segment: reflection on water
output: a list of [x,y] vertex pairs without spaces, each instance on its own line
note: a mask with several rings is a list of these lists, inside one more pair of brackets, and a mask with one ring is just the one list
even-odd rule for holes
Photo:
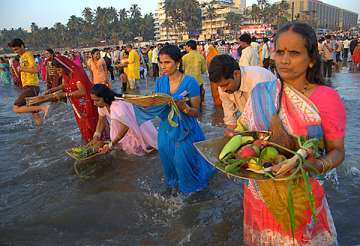
[[[237,245],[242,245],[242,185],[226,179],[222,174],[217,174],[212,178],[208,189],[186,198],[181,197],[165,200],[160,194],[163,190],[163,177],[160,160],[157,152],[144,157],[128,156],[122,152],[114,152],[105,156],[100,156],[83,165],[96,165],[96,169],[92,178],[85,181],[81,180],[74,175],[73,168],[74,161],[64,154],[64,150],[82,143],[71,108],[64,103],[51,105],[50,117],[40,129],[32,125],[29,115],[16,115],[9,111],[18,92],[15,88],[1,86],[0,91],[0,153],[1,157],[0,172],[0,244],[5,245]],[[359,148],[360,128],[360,100],[358,96],[360,89],[360,76],[344,72],[336,75],[333,85],[339,91],[345,102],[348,116],[348,123],[346,143],[347,153],[345,162],[339,169],[339,185],[328,182],[325,186],[338,233],[338,238],[341,245],[355,245],[359,243],[360,213],[360,190],[358,186],[360,182]],[[216,137],[222,135],[222,110],[213,108],[209,88],[207,88],[206,101],[200,121],[207,137]],[[118,81],[113,83],[116,90],[121,87]]]

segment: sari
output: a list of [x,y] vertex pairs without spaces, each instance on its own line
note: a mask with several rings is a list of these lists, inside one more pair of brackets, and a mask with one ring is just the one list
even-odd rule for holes
[[6,63],[0,63],[0,82],[1,82],[5,85],[10,85],[11,81],[10,70],[9,65]]
[[80,130],[83,139],[87,142],[91,141],[95,132],[98,119],[98,113],[97,108],[94,104],[92,100],[90,95],[92,84],[88,78],[83,68],[76,65],[69,59],[60,55],[53,58],[62,64],[66,69],[70,71],[70,75],[63,74],[63,78],[64,92],[73,92],[78,90],[77,85],[78,81],[85,88],[86,94],[80,97],[70,97],[68,98],[72,106],[77,124]]
[[[325,195],[324,189],[316,178],[311,177],[310,182],[315,202],[316,218],[313,218],[309,202],[305,194],[305,189],[302,181],[295,185],[293,181],[259,181],[251,180],[244,184],[244,240],[246,245],[337,245],[337,237],[335,228]],[[298,91],[286,83],[282,84],[279,79],[258,84],[254,89],[240,118],[240,122],[249,130],[269,130],[272,117],[277,113],[287,133],[293,136],[303,136],[310,138],[322,139],[324,135],[320,114],[314,103]],[[296,224],[293,240],[287,203],[289,182],[292,182]]]
[[[157,140],[159,153],[163,168],[166,184],[168,188],[178,188],[180,192],[185,194],[202,190],[208,186],[208,180],[215,170],[199,153],[193,145],[194,142],[205,140],[204,134],[196,118],[189,116],[182,112],[178,114],[173,114],[170,105],[166,104],[164,105],[142,108],[133,106],[138,123],[140,124],[145,121],[156,117],[160,117],[160,123]],[[197,82],[193,77],[185,75],[175,93],[170,93],[170,82],[168,76],[162,76],[156,80],[155,92],[167,94],[176,99],[186,96],[190,98],[200,96],[200,88]]]
[[153,124],[150,120],[145,122],[140,125],[137,122],[134,111],[133,105],[127,102],[116,100],[111,103],[110,112],[109,112],[106,107],[100,108],[98,110],[100,116],[106,117],[110,126],[110,139],[113,140],[117,138],[118,134],[121,129],[119,122],[127,126],[128,130],[124,136],[114,147],[121,149],[128,154],[133,155],[142,156],[153,151],[153,150],[157,149],[157,131]]
[[[220,98],[219,92],[218,89],[219,89],[217,84],[215,82],[211,82],[210,80],[211,95],[212,94],[213,101],[215,106],[221,106],[222,102]],[[213,45],[209,45],[208,49],[208,53],[206,59],[207,66],[209,67],[210,64],[213,58],[218,55],[218,51],[217,50]]]

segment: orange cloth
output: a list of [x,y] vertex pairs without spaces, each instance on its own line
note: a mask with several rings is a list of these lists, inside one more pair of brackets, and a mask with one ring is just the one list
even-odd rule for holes
[[[210,82],[211,89],[211,93],[213,98],[214,104],[216,106],[221,106],[222,104],[218,90],[218,86],[216,83],[212,82]],[[208,49],[208,53],[206,58],[207,66],[209,66],[213,58],[218,55],[218,51],[217,50],[213,45],[209,45]]]

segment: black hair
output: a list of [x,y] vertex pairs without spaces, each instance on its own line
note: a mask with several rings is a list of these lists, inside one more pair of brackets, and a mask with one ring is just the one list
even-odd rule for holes
[[20,39],[18,38],[13,39],[10,43],[9,41],[8,46],[12,48],[15,47],[19,47],[24,46],[25,48],[25,46],[24,42]]
[[106,86],[107,85],[101,84],[97,84],[93,86],[91,90],[91,94],[95,95],[95,96],[103,98],[103,99],[106,104],[111,105],[112,103],[115,99],[115,97],[122,97],[122,94],[120,94],[116,93]]
[[240,70],[240,68],[238,63],[233,57],[223,54],[225,55],[218,55],[214,57],[210,63],[208,70],[209,76],[209,80],[216,83],[219,83],[222,78],[226,79],[233,78],[233,74],[235,70]]
[[159,52],[159,56],[158,60],[160,59],[160,55],[162,54],[166,54],[167,55],[176,62],[181,62],[181,59],[182,57],[180,49],[175,45],[173,45],[169,44],[171,45],[166,45],[161,48]]
[[56,67],[57,68],[62,68],[65,72],[65,73],[69,75],[71,72],[69,69],[57,60],[55,59],[53,59],[52,62],[52,66]]
[[49,48],[47,48],[46,51],[48,51],[51,55],[55,55],[55,53],[53,49]]
[[97,52],[100,52],[100,50],[96,48],[95,48],[91,50],[91,55],[93,55]]
[[318,46],[316,34],[313,28],[309,25],[305,23],[299,22],[289,22],[282,26],[277,33],[275,40],[275,46],[278,39],[281,34],[290,30],[300,35],[304,38],[305,42],[305,47],[307,50],[309,56],[313,61],[313,66],[308,68],[306,73],[306,77],[309,82],[317,84],[324,85],[324,82],[322,77],[321,66],[321,57],[318,50]]
[[189,40],[186,42],[186,46],[189,46],[192,50],[196,50],[197,48],[197,44],[195,40]]

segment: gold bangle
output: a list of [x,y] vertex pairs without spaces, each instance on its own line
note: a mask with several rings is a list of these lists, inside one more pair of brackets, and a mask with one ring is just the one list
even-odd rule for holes
[[189,113],[190,109],[186,106],[183,110],[184,113],[187,114]]
[[321,173],[325,173],[332,169],[333,168],[331,163],[325,158],[323,157],[321,157],[318,159],[321,163],[321,169],[322,167]]

